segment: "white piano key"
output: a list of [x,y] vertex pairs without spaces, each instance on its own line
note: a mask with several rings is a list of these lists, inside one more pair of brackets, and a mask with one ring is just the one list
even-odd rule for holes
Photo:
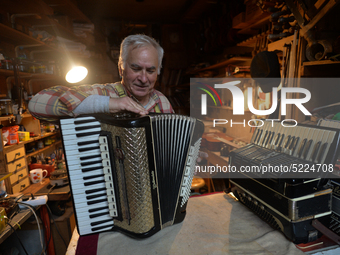
[[[108,212],[110,211],[109,207],[104,207],[106,208],[93,212],[90,213],[89,210],[83,209],[84,210],[79,210],[77,213],[77,217],[81,218],[85,217],[89,217],[89,219],[91,215],[92,215]],[[95,219],[94,217],[93,219]]]
[[84,183],[80,182],[75,183],[72,181],[71,180],[71,185],[75,187],[73,189],[77,190],[78,189],[83,189],[90,190],[95,188],[93,187],[106,187],[105,184],[105,182],[104,181],[100,183],[94,184],[96,185],[84,186]]
[[76,139],[68,139],[63,140],[63,144],[67,146],[80,146],[79,143],[93,141],[94,143],[92,144],[98,144],[99,146],[98,137],[100,135],[96,134],[98,135],[93,135],[85,137],[79,137]]
[[87,211],[91,209],[96,209],[102,207],[109,207],[109,205],[107,201],[102,202],[94,204],[87,205],[87,201],[85,197],[83,200],[78,201],[74,203],[74,208],[75,206],[76,210],[85,210]]
[[[90,234],[100,232],[111,230],[113,226],[109,226],[112,225],[113,225],[113,220],[110,224],[108,223],[100,225],[99,227],[102,226],[106,226],[106,228],[103,228],[99,230],[95,231],[91,230],[94,228],[89,225],[86,221],[84,224],[85,225],[78,226],[79,234],[82,235]],[[79,222],[78,223],[79,225]]]
[[62,132],[63,135],[66,139],[67,137],[68,136],[72,136],[76,133],[77,135],[89,133],[94,132],[100,132],[101,130],[101,128],[99,127],[92,127],[94,128],[84,129],[86,130],[81,130],[77,131],[73,129],[65,129],[67,130],[63,129]]

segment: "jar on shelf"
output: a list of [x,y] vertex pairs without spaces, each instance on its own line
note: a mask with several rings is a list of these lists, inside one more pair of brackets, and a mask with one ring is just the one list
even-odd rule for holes
[[13,64],[11,60],[9,59],[3,59],[5,60],[1,60],[1,68],[4,69],[9,70],[13,70]]
[[12,103],[11,99],[0,99],[0,114],[1,116],[5,116],[12,115],[13,114],[12,107]]

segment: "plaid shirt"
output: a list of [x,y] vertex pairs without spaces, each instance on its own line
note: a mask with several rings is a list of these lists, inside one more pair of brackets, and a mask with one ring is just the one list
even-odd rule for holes
[[[73,117],[77,116],[72,112],[85,98],[91,95],[100,95],[109,96],[113,98],[117,98],[119,97],[117,89],[115,88],[119,83],[111,83],[107,84],[103,84],[85,85],[75,86],[71,88],[62,86],[56,86],[41,91],[32,98],[29,103],[29,112],[35,117],[42,120],[51,121],[55,121],[62,116],[69,116]],[[160,92],[156,90],[150,91],[150,98],[145,110],[149,112],[155,112],[155,106],[158,105],[161,112],[164,113],[175,113],[168,99]],[[128,95],[127,91],[124,92]]]

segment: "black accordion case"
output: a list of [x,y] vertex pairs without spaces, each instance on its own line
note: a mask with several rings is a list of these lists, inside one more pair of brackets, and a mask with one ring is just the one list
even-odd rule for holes
[[136,238],[144,238],[154,234],[163,228],[183,221],[186,213],[186,207],[190,193],[191,184],[194,173],[204,127],[201,121],[193,118],[176,114],[156,114],[140,117],[103,115],[87,116],[61,119],[60,124],[67,168],[68,172],[78,231],[81,236],[89,234],[107,231],[119,231]]

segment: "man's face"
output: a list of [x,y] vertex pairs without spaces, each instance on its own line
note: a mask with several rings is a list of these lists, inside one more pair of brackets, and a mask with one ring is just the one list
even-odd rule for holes
[[158,55],[157,50],[151,46],[147,46],[133,49],[128,53],[125,69],[121,70],[122,82],[131,93],[144,105],[148,102],[149,98],[149,93],[153,88],[157,79],[158,59]]

